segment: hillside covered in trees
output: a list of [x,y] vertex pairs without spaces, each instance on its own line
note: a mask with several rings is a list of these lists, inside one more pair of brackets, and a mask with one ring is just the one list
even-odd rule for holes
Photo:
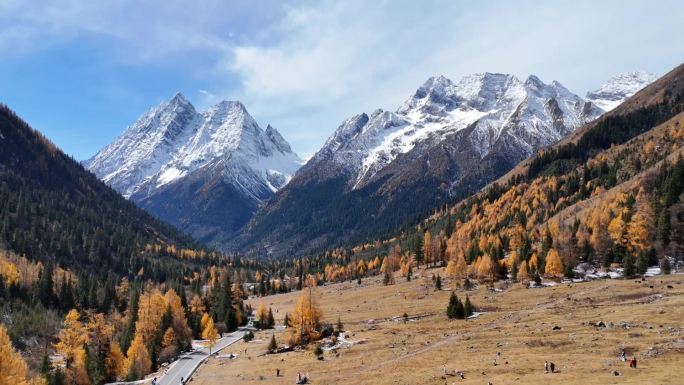
[[[227,256],[205,248],[173,227],[154,218],[116,193],[19,118],[7,106],[0,106],[0,320],[3,325],[0,336],[3,351],[16,349],[26,355],[30,370],[40,369],[43,378],[54,384],[98,384],[118,378],[137,378],[189,348],[191,337],[200,338],[205,329],[200,322],[205,313],[215,321],[217,330],[232,330],[246,321],[246,311],[242,306],[242,283],[252,279],[257,263],[234,256]],[[62,369],[58,369],[46,358],[56,351],[64,360]],[[20,366],[17,379],[27,370]],[[234,288],[230,281],[231,277],[238,281]]]
[[684,160],[684,66],[680,66],[640,92],[612,112],[580,129],[568,139],[541,152],[523,162],[510,173],[471,197],[452,205],[445,205],[412,229],[394,238],[350,248],[339,248],[308,259],[308,266],[321,272],[321,279],[342,280],[399,270],[406,277],[417,264],[446,266],[445,274],[451,277],[467,277],[491,280],[509,275],[524,280],[546,275],[552,277],[573,276],[575,267],[584,262],[596,267],[621,266],[627,275],[645,272],[646,267],[661,263],[667,266],[671,258],[681,257],[684,252]]

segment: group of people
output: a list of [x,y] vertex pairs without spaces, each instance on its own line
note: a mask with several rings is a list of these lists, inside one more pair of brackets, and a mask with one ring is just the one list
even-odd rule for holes
[[628,362],[629,367],[632,368],[637,368],[637,361],[636,356],[631,357],[633,358],[628,359],[625,351],[623,349],[620,355],[620,360],[624,362]]
[[552,372],[550,373],[555,373],[555,364],[552,362],[545,361],[544,367],[545,373],[547,373]]
[[307,384],[309,381],[309,374],[307,373],[306,375],[302,376],[303,375],[299,372],[298,371],[297,376],[296,384]]

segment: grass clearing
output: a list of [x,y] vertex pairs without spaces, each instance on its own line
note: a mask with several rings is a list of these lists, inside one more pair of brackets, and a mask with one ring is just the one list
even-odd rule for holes
[[[429,278],[414,279],[411,283],[399,277],[396,285],[382,286],[380,277],[366,278],[360,287],[355,281],[316,288],[325,321],[335,324],[339,316],[349,334],[349,340],[365,342],[331,352],[325,352],[323,361],[316,360],[312,349],[264,356],[272,332],[281,344],[285,331],[259,331],[252,342],[235,344],[221,354],[240,353],[238,359],[212,358],[193,376],[194,385],[245,384],[293,384],[297,372],[310,374],[313,384],[453,384],[519,383],[530,384],[667,384],[684,375],[684,339],[681,334],[684,325],[684,275],[650,277],[645,282],[633,280],[605,280],[527,290],[517,283],[497,293],[482,286],[470,291],[456,290],[458,296],[464,300],[466,293],[483,314],[472,320],[448,320],[445,313],[452,283],[444,281],[445,290],[436,293]],[[273,309],[277,324],[281,324],[286,311],[291,313],[299,291],[250,301],[255,309],[261,300]],[[617,358],[623,348],[628,356],[637,355],[638,369],[631,369]],[[430,314],[407,323],[390,319],[405,314]],[[559,373],[544,374],[544,360],[554,362]],[[444,374],[444,368],[451,373],[457,370],[465,372],[465,379]],[[277,367],[281,370],[281,377],[275,377]],[[601,321],[608,327],[594,326]],[[494,366],[497,351],[501,353]],[[437,268],[426,275],[440,272]]]

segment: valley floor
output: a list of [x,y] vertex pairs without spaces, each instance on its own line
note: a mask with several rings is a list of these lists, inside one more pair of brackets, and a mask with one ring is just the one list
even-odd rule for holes
[[[457,288],[456,294],[463,299],[467,293],[476,307],[485,312],[472,320],[448,320],[445,311],[450,293],[449,282],[444,283],[445,290],[436,293],[429,275],[443,272],[436,269],[408,283],[401,277],[396,285],[382,287],[379,277],[367,278],[360,286],[355,283],[335,284],[317,288],[319,301],[326,321],[335,324],[339,316],[349,334],[349,340],[362,342],[324,355],[324,360],[317,361],[311,349],[272,355],[263,355],[273,332],[281,345],[285,334],[283,330],[257,332],[255,341],[237,343],[220,354],[240,354],[236,359],[212,357],[193,377],[193,385],[246,384],[294,384],[297,372],[309,373],[313,384],[485,384],[489,381],[493,384],[671,384],[684,377],[684,275],[659,276],[645,280],[604,280],[528,290],[517,283],[501,291],[492,291],[482,286],[467,292]],[[263,298],[265,304],[272,307],[277,323],[281,325],[285,312],[291,313],[299,292]],[[617,358],[622,350],[639,360],[635,370]],[[411,316],[425,313],[430,315],[406,323],[390,319],[405,313]],[[544,374],[544,360],[555,362],[558,373]],[[445,369],[450,373],[456,370],[465,372],[465,379],[444,373]],[[275,377],[277,367],[281,369],[281,377]],[[498,351],[501,355],[495,366],[494,360]],[[602,321],[607,327],[594,326]],[[258,300],[250,301],[256,309]]]

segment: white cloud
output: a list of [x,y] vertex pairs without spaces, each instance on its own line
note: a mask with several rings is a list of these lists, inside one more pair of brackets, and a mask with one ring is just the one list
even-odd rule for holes
[[618,72],[641,69],[661,74],[684,59],[684,35],[676,33],[676,27],[684,17],[684,5],[678,1],[585,1],[542,3],[535,1],[509,1],[459,2],[447,0],[405,1],[297,1],[287,6],[278,1],[235,1],[209,0],[192,2],[180,0],[124,1],[40,0],[33,1],[5,0],[0,2],[0,58],[40,50],[55,44],[76,40],[92,41],[98,49],[107,50],[107,58],[125,64],[162,66],[196,56],[199,68],[186,68],[198,82],[200,108],[221,99],[242,99],[258,121],[278,127],[301,155],[309,156],[345,117],[380,107],[393,110],[430,75],[443,74],[455,80],[469,72],[509,72],[523,77],[533,72],[546,81],[556,79],[580,94]]
[[677,2],[590,2],[542,3],[529,1],[464,3],[448,1],[343,1],[324,1],[290,8],[281,22],[263,32],[268,38],[256,43],[237,45],[223,66],[237,75],[244,87],[241,97],[260,120],[268,120],[283,130],[285,134],[304,155],[308,155],[320,145],[342,119],[362,111],[368,112],[377,107],[394,109],[429,76],[443,74],[456,80],[467,73],[490,71],[512,73],[522,77],[534,73],[546,81],[559,80],[575,92],[582,94],[618,72],[641,69],[662,73],[682,60],[684,38],[669,29],[684,17],[684,6]]

